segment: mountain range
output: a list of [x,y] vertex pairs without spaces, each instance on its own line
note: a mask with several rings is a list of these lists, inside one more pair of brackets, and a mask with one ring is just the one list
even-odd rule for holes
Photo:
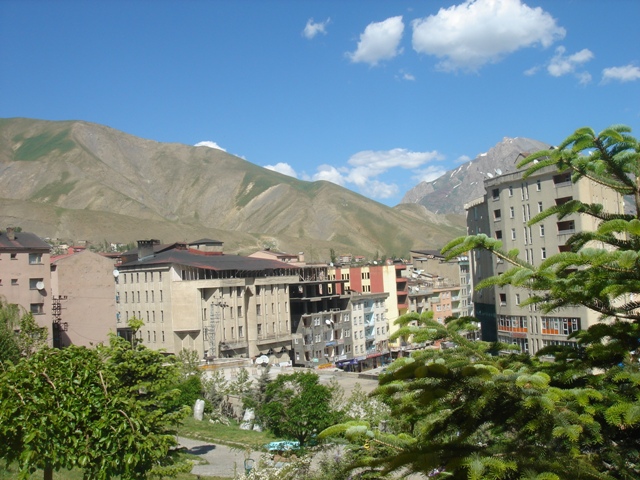
[[464,214],[464,205],[471,200],[481,197],[485,192],[483,183],[485,179],[515,171],[517,163],[530,153],[549,148],[548,144],[522,137],[511,138],[506,137],[485,153],[481,153],[474,160],[461,164],[458,168],[449,171],[437,179],[429,182],[422,182],[407,192],[402,199],[401,204],[414,204],[421,205],[438,214]]
[[0,227],[17,226],[45,237],[76,241],[128,243],[140,239],[157,238],[164,242],[183,241],[211,238],[225,242],[225,252],[245,254],[267,247],[291,253],[304,251],[308,260],[328,260],[330,248],[338,254],[350,253],[368,256],[402,256],[417,248],[439,248],[452,238],[464,234],[464,219],[456,209],[454,213],[434,214],[422,202],[401,204],[391,208],[327,181],[305,182],[258,166],[218,149],[152,141],[136,137],[106,126],[80,121],[49,121],[20,118],[0,119]]

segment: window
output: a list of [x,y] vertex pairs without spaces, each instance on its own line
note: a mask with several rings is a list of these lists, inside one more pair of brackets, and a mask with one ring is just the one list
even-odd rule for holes
[[515,210],[513,206],[511,207],[510,208],[510,215],[509,213],[510,218],[514,218],[515,216]]
[[545,233],[544,225],[542,223],[539,227],[540,231],[540,237],[544,237]]
[[495,200],[499,199],[499,190],[500,189],[496,188],[492,190],[492,196],[493,200]]
[[162,336],[162,343],[165,343],[165,332],[163,331],[161,332]]
[[30,305],[30,312],[34,315],[44,314],[43,307],[43,303],[33,303],[31,304]]
[[238,306],[237,309],[237,314],[238,318],[242,318],[242,306]]
[[15,279],[11,279],[11,285],[13,286],[17,286],[18,284],[18,279],[17,279],[13,278]]
[[511,197],[513,196],[513,188],[511,185],[508,187],[509,197]]
[[257,315],[261,315],[261,304],[257,304],[256,307],[256,313]]
[[511,231],[511,239],[514,240],[516,239],[516,232],[515,228],[512,228]]
[[493,213],[494,213],[494,220],[496,221],[501,220],[501,210],[499,209],[495,209]]
[[[42,254],[38,253],[30,253],[29,256],[29,264],[42,264]],[[11,254],[14,255],[16,254]]]
[[516,305],[520,305],[520,294],[515,294],[515,299]]
[[506,306],[507,304],[507,298],[506,293],[501,293],[499,294],[500,304],[502,306]]
[[30,278],[29,281],[29,288],[32,290],[37,290],[39,289],[38,286],[39,283],[43,282],[43,279],[41,278]]
[[538,213],[541,213],[543,210],[543,204],[540,200],[538,203]]
[[536,182],[536,189],[537,191],[541,191],[541,181],[539,178]]
[[546,253],[546,249],[547,248],[543,247],[541,249],[541,257],[542,259],[546,259],[547,257]]
[[238,334],[240,338],[244,338],[244,335],[243,326],[239,326],[238,329]]
[[262,334],[262,325],[263,324],[259,323],[257,325],[257,334],[260,335]]

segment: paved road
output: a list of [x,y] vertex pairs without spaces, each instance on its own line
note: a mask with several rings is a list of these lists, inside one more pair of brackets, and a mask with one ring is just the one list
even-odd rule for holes
[[[181,446],[185,447],[188,453],[199,456],[208,462],[208,464],[194,466],[191,473],[195,475],[201,475],[205,477],[218,476],[223,477],[234,478],[236,473],[241,474],[244,469],[245,452],[239,449],[235,449],[224,445],[210,443],[206,441],[189,439],[180,436],[178,439]],[[253,452],[252,457],[257,460],[259,456],[259,452]]]

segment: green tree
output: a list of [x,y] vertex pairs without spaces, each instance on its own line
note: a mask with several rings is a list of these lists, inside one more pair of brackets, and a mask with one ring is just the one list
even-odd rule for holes
[[7,303],[0,297],[0,363],[8,361],[16,362],[22,357],[26,357],[30,356],[38,349],[46,345],[47,339],[47,328],[39,326],[31,313],[25,311],[20,305]]
[[63,349],[43,348],[3,371],[0,379],[0,457],[9,462],[17,461],[23,479],[38,468],[44,469],[44,480],[52,478],[53,470],[83,468],[85,478],[106,479],[118,476],[124,479],[142,479],[154,474],[171,475],[190,466],[176,464],[175,428],[185,414],[185,410],[171,407],[168,401],[174,393],[169,388],[175,381],[176,370],[163,355],[140,346],[133,348],[130,343],[114,336],[110,346],[93,349],[73,346]]
[[[396,361],[382,378],[376,394],[391,407],[394,420],[390,434],[364,423],[336,425],[322,435],[341,435],[356,443],[370,442],[369,454],[358,465],[387,472],[404,468],[437,478],[472,479],[488,478],[505,479],[615,478],[632,479],[640,477],[640,368],[638,363],[640,331],[639,303],[636,296],[640,286],[640,218],[640,148],[627,127],[615,126],[597,134],[588,128],[578,130],[557,148],[536,153],[522,161],[526,177],[542,168],[554,166],[561,172],[571,172],[573,182],[592,181],[630,197],[635,205],[634,214],[607,212],[602,205],[572,201],[544,212],[531,220],[530,225],[550,216],[587,215],[597,220],[596,230],[576,233],[569,241],[570,251],[551,256],[536,268],[518,258],[518,251],[503,251],[501,242],[483,235],[455,239],[442,250],[450,258],[477,248],[485,248],[513,266],[503,274],[487,280],[480,286],[511,285],[529,289],[533,294],[528,302],[546,313],[571,305],[583,305],[600,313],[603,321],[587,330],[573,333],[578,348],[549,347],[537,353],[556,357],[554,363],[519,354],[495,354],[506,349],[506,345],[470,342],[463,335],[468,319],[455,319],[442,326],[428,318],[403,333],[419,338],[450,339],[457,347],[444,350],[426,349]],[[372,448],[380,442],[392,447],[392,452]]]
[[297,372],[289,375],[280,375],[273,381],[268,384],[266,391],[266,402],[258,407],[257,416],[266,427],[277,436],[298,440],[301,446],[306,445],[314,435],[339,420],[339,414],[330,408],[332,393],[330,388],[320,384],[318,375],[310,372]]

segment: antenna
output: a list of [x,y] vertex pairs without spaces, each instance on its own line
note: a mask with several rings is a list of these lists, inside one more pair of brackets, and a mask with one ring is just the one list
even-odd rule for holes
[[113,273],[114,278],[118,278],[120,273],[119,272],[116,268],[115,270],[114,268]]

